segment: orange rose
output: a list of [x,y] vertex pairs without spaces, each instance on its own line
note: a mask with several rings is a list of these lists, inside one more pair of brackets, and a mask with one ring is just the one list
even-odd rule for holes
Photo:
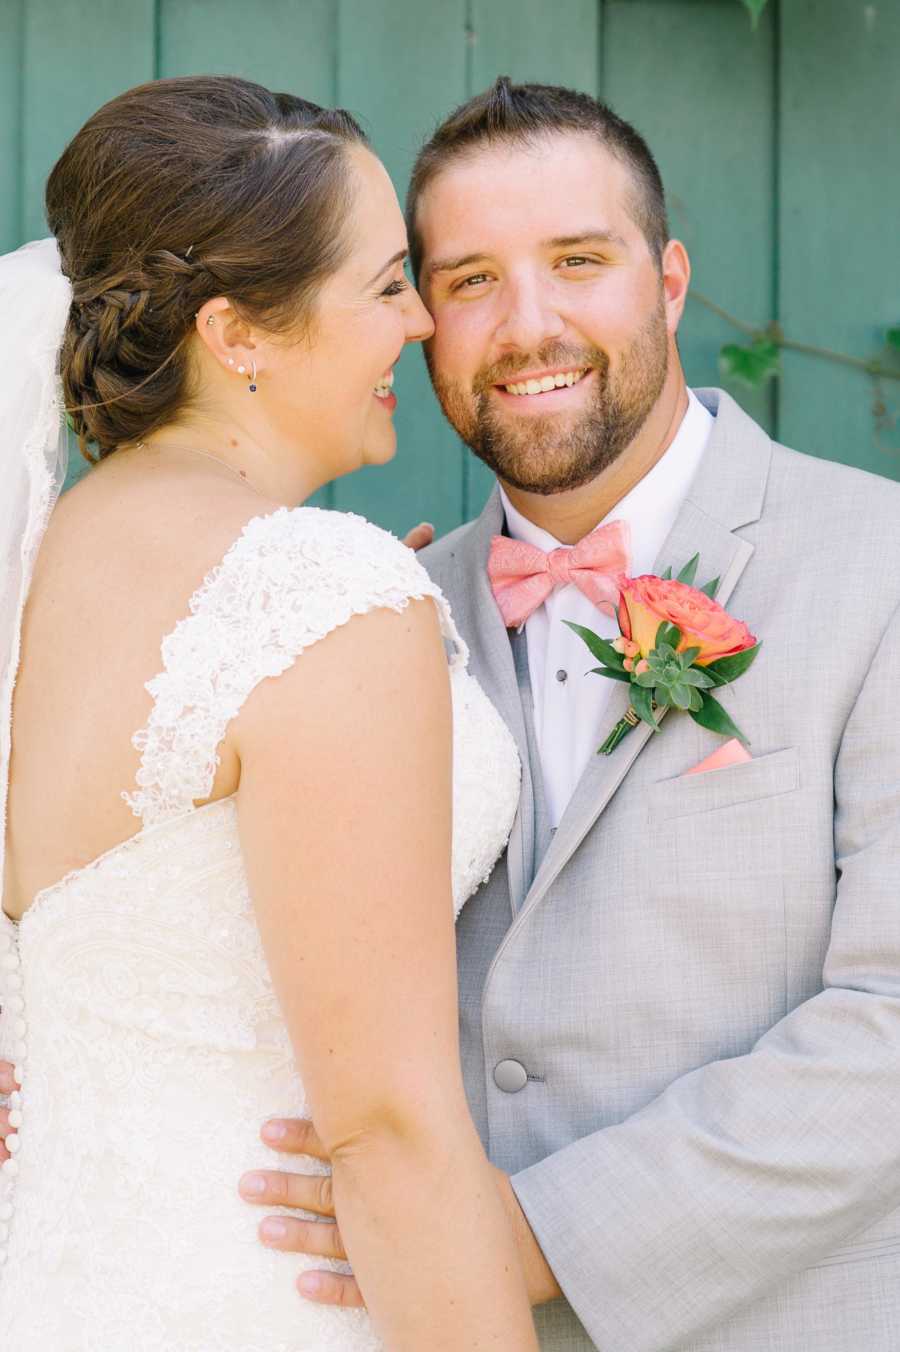
[[758,642],[744,623],[731,617],[721,605],[701,591],[676,580],[665,580],[649,574],[625,580],[622,588],[618,615],[620,628],[624,637],[638,644],[642,657],[647,657],[654,646],[658,626],[664,621],[677,626],[683,635],[676,651],[697,647],[701,650],[694,663],[700,666],[754,646]]

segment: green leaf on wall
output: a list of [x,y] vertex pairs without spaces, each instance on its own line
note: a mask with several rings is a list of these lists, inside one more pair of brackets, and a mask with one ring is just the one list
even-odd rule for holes
[[720,367],[724,375],[739,381],[753,388],[761,388],[768,380],[780,374],[780,359],[778,346],[767,339],[759,338],[749,345],[727,344],[720,349]]
[[760,16],[765,7],[767,0],[741,0],[745,7],[750,13],[752,26],[755,30],[757,28]]
[[896,350],[900,350],[900,325],[887,329],[886,336],[886,342],[888,346]]

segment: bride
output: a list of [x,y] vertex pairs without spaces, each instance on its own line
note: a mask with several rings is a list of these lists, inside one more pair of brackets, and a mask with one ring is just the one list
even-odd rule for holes
[[[20,1352],[317,1352],[327,1349],[533,1349],[537,1346],[511,1229],[466,1107],[458,1058],[453,913],[494,866],[515,813],[519,766],[507,731],[466,669],[466,652],[443,598],[407,547],[361,518],[300,506],[324,482],[394,455],[392,369],[405,343],[429,336],[431,320],[404,275],[405,231],[390,180],[352,118],[231,77],[157,81],[103,106],[71,142],[48,180],[47,213],[54,238],[0,259],[0,493],[0,818],[7,825],[0,846],[0,1053],[18,1063],[0,1197],[0,1344]],[[294,1288],[298,1259],[257,1244],[255,1211],[235,1194],[234,1178],[264,1158],[259,1120],[310,1113],[331,1155],[343,1239],[371,1314],[305,1302]],[[95,468],[54,507],[65,469],[59,433],[60,397]]]

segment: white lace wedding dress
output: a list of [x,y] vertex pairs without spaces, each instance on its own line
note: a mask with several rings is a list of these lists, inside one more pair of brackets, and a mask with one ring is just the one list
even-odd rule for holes
[[269,1115],[304,1115],[306,1104],[257,934],[239,843],[235,796],[194,809],[212,788],[219,742],[254,686],[285,671],[306,648],[353,616],[381,606],[401,610],[411,598],[434,597],[448,646],[454,711],[453,892],[457,909],[488,874],[506,843],[518,796],[519,764],[510,734],[466,667],[467,653],[441,594],[409,549],[362,518],[308,508],[284,509],[252,520],[191,600],[190,613],[162,642],[163,671],[147,687],[155,701],[148,724],[134,739],[143,756],[135,793],[124,795],[143,824],[137,835],[38,894],[19,925],[0,914],[0,1052],[20,1065],[22,1087],[12,1103],[18,1125],[12,1158],[0,1173],[0,1347],[9,1352],[359,1352],[381,1347],[365,1312],[326,1308],[303,1300],[293,1284],[300,1269],[327,1263],[266,1250],[256,1238],[262,1212],[239,1199],[237,1180],[250,1167],[309,1168],[310,1162],[279,1159],[260,1143],[259,1127]]

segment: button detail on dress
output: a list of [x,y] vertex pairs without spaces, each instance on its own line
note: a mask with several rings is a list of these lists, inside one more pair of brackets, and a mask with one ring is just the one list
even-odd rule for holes
[[500,1090],[509,1093],[517,1093],[527,1085],[527,1073],[525,1067],[515,1059],[507,1059],[498,1063],[494,1069],[493,1076],[495,1083]]
[[563,669],[559,669],[556,673],[556,680],[561,683],[565,683],[568,679],[568,675],[567,671]]

